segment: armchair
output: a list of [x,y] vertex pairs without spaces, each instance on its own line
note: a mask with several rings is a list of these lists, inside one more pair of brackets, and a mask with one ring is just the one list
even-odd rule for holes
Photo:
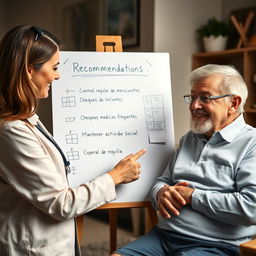
[[256,256],[256,239],[252,240],[248,242],[244,243],[240,245],[240,256]]

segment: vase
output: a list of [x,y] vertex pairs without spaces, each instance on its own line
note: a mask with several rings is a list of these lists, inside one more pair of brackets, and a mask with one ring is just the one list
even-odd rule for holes
[[223,36],[221,35],[216,37],[212,35],[208,37],[203,37],[203,41],[206,53],[207,52],[221,51],[225,50],[227,43],[227,36]]

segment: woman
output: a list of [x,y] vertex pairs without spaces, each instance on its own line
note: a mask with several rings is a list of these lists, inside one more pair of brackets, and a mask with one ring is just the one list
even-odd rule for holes
[[69,164],[64,155],[55,143],[49,133],[45,130],[36,113],[39,98],[46,98],[51,84],[54,80],[59,78],[58,68],[59,62],[59,42],[54,36],[38,27],[21,25],[12,29],[5,35],[0,43],[0,181],[0,255],[32,255],[49,256],[60,255],[65,256],[79,255],[76,245],[76,235],[74,218],[116,198],[115,185],[122,183],[127,183],[138,179],[140,174],[140,165],[135,161],[146,152],[142,150],[135,154],[131,154],[122,160],[110,171],[88,183],[83,183],[78,187],[69,187],[66,177],[66,170]]

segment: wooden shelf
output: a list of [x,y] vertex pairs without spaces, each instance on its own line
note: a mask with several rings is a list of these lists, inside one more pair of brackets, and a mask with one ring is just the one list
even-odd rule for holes
[[251,46],[253,47],[242,48],[236,49],[238,48],[228,49],[224,51],[208,52],[203,52],[194,54],[193,56],[198,57],[207,57],[205,58],[212,57],[216,57],[218,56],[223,58],[231,56],[231,57],[235,55],[241,55],[245,52],[256,51],[256,46]]

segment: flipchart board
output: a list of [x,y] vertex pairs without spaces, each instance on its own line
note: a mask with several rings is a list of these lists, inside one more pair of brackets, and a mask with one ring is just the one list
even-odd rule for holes
[[70,186],[78,186],[112,169],[122,158],[143,148],[148,151],[139,160],[141,167],[141,178],[133,183],[118,185],[117,190],[117,199],[113,202],[134,202],[145,201],[149,199],[148,194],[155,179],[163,173],[174,149],[174,136],[169,53],[164,53],[84,52],[74,52],[62,51],[60,69],[61,78],[53,83],[52,90],[53,116],[53,132],[55,138],[62,148],[71,164],[71,172],[68,176]]

